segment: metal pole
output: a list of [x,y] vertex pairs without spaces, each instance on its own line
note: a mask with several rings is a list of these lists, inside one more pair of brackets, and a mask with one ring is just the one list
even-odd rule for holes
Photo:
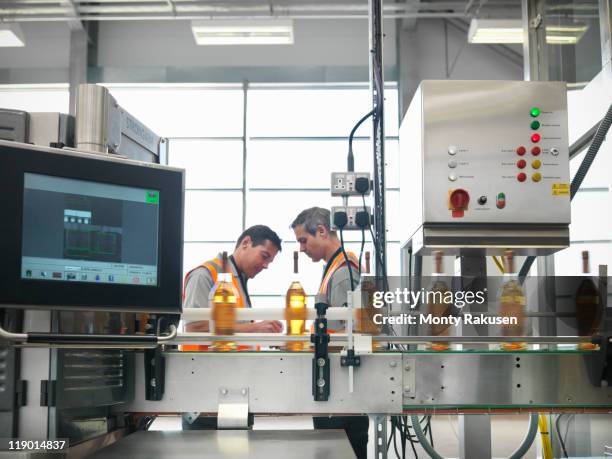
[[599,7],[600,27],[601,45],[602,67],[609,78],[612,78],[612,6],[610,0],[599,0]]
[[69,67],[69,113],[76,117],[77,97],[78,89],[79,85],[87,83],[88,44],[88,34],[84,29],[70,30],[70,44]]
[[376,276],[386,275],[386,245],[385,222],[384,155],[384,87],[382,42],[383,36],[382,27],[383,11],[382,0],[369,0],[370,62],[370,86],[372,94],[373,107],[375,111],[373,118],[373,143],[374,163],[373,167],[374,183],[374,234],[377,241],[373,241],[377,249],[379,256],[375,258]]
[[545,0],[522,0],[522,13],[524,40],[523,45],[524,67],[524,81],[549,81],[549,73],[548,56],[546,46],[545,15]]
[[243,174],[242,181],[242,230],[243,232],[246,228],[247,185],[247,108],[248,92],[249,82],[246,80],[243,81],[243,136],[242,140],[243,146],[243,166],[242,170]]

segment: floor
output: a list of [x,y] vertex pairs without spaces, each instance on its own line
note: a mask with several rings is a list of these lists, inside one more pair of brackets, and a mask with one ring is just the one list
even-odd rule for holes
[[[493,455],[500,458],[507,458],[519,445],[527,431],[528,415],[509,415],[507,416],[495,416],[492,421]],[[458,423],[457,416],[441,415],[433,418],[432,426],[434,445],[439,454],[446,458],[458,458]],[[254,430],[308,430],[313,429],[312,418],[308,416],[289,416],[285,417],[257,417],[254,426]],[[160,417],[153,424],[150,430],[181,430],[181,419],[177,417]],[[525,458],[530,459],[537,459],[535,441]],[[416,444],[417,457],[424,458],[429,457],[420,446]],[[369,457],[374,458],[374,442],[369,441]],[[412,450],[408,444],[408,451],[406,457],[413,458]],[[392,444],[389,451],[389,457],[395,457]],[[401,447],[398,440],[398,449],[401,455]],[[372,432],[369,439],[373,439]]]

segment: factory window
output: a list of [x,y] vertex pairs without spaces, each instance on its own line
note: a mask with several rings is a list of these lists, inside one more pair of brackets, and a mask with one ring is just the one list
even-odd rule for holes
[[52,84],[48,85],[0,85],[0,108],[12,109],[30,112],[57,112],[68,113],[69,109],[69,93],[67,84]]
[[241,85],[187,85],[183,86],[169,85],[108,85],[111,93],[122,107],[160,135],[169,138],[168,165],[186,169],[186,177],[183,268],[187,272],[222,251],[232,252],[235,240],[242,230],[243,212],[243,153],[244,95]]
[[[283,251],[262,279],[252,283],[251,292],[254,303],[273,306],[284,306],[284,294],[293,277],[291,270],[293,251],[299,249],[289,224],[301,210],[312,206],[329,207],[342,204],[341,198],[332,198],[330,194],[330,172],[346,170],[346,158],[348,150],[348,135],[356,122],[371,109],[371,94],[366,86],[327,87],[319,86],[314,87],[254,85],[249,91],[247,119],[248,133],[246,179],[247,190],[246,225],[268,223],[277,231],[284,242]],[[393,85],[386,89],[385,123],[386,145],[387,228],[398,227],[394,222],[398,217],[398,117],[397,88]],[[370,138],[372,127],[370,122],[366,122],[356,131],[354,145],[355,171],[371,171],[373,166],[372,144]],[[323,263],[314,264],[305,256],[301,256],[299,277],[308,295],[315,295],[319,285]],[[399,235],[388,234],[389,273],[399,274]],[[345,232],[346,248],[358,255],[360,251],[361,232]],[[362,205],[361,199],[352,198],[348,205]],[[372,244],[368,242],[364,248],[372,253]],[[366,204],[372,206],[372,198],[368,197]]]
[[[609,211],[612,207],[611,181],[609,172],[612,168],[612,144],[608,139],[602,145],[571,205],[570,247],[555,254],[555,275],[580,275],[582,271],[581,251],[589,251],[591,273],[596,275],[600,264],[612,265],[612,215]],[[608,108],[609,100],[602,98],[597,83],[590,87],[578,90],[568,91],[568,105],[569,139],[571,144],[599,121]],[[586,150],[570,160],[570,177],[574,177],[586,154]]]
[[[289,225],[298,212],[309,206],[329,207],[342,201],[330,196],[330,172],[346,170],[347,138],[355,122],[371,109],[371,96],[367,85],[251,85],[245,93],[242,85],[138,86],[109,86],[112,94],[123,107],[160,135],[170,138],[168,164],[186,169],[184,272],[188,271],[222,250],[232,251],[235,240],[245,225],[266,224],[278,232],[283,241],[283,251],[268,270],[249,283],[254,306],[283,306],[286,289],[292,278],[292,252],[298,248]],[[393,229],[398,215],[398,110],[396,85],[390,85],[386,92],[386,137],[387,228]],[[356,170],[372,171],[371,123],[367,122],[356,133],[354,144]],[[323,266],[303,257],[300,264],[300,279],[309,294],[315,295]],[[390,231],[388,235],[389,273],[399,273],[399,235]],[[362,233],[346,232],[345,239],[349,250],[359,254]],[[358,206],[362,202],[356,199],[350,203]],[[365,250],[373,251],[368,241]]]
[[[268,271],[251,282],[252,303],[263,306],[284,304],[284,293],[292,278],[292,251],[299,249],[289,225],[298,212],[309,206],[329,207],[342,201],[330,196],[330,172],[346,170],[347,137],[355,122],[371,109],[371,95],[367,85],[252,85],[245,91],[242,85],[109,85],[108,88],[121,106],[158,134],[169,138],[168,164],[186,169],[184,271],[188,271],[222,250],[232,251],[235,240],[245,226],[261,223],[270,225],[283,239],[283,251]],[[391,83],[386,90],[385,132],[386,136],[386,188],[388,273],[399,274],[399,246],[401,235],[394,233],[399,215],[398,202],[399,173],[397,85]],[[68,112],[68,85],[0,86],[0,107],[32,111],[49,111]],[[356,170],[372,171],[371,123],[367,121],[355,134],[354,147]],[[317,291],[323,264],[314,264],[303,255],[300,264],[300,279],[311,296]],[[359,254],[362,233],[346,232],[345,237],[347,249]],[[371,238],[367,234],[365,250],[372,252]],[[361,205],[360,199],[351,199],[350,205]],[[366,204],[372,205],[371,195]]]

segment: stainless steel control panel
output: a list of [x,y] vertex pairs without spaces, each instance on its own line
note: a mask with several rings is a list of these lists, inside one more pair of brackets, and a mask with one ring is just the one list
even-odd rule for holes
[[422,226],[429,224],[460,224],[549,225],[565,227],[570,223],[570,191],[566,85],[560,82],[487,81],[422,81],[400,127],[401,209],[407,215],[404,235],[410,236]]

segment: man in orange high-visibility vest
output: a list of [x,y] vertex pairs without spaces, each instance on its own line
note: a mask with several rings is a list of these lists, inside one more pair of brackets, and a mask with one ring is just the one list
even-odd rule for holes
[[[240,236],[235,247],[233,254],[228,257],[228,264],[233,277],[238,296],[238,307],[251,307],[247,286],[247,281],[266,269],[281,249],[281,241],[277,234],[267,226],[261,225],[255,225],[245,230]],[[222,271],[221,262],[221,253],[215,258],[208,261],[188,272],[185,277],[183,301],[183,308],[209,308],[209,294],[216,281],[217,275]],[[268,321],[241,323],[236,324],[236,332],[282,332],[282,325],[280,321]],[[193,321],[185,324],[185,332],[209,332],[209,321]]]
[[[318,293],[325,296],[327,304],[331,307],[342,307],[347,305],[347,292],[352,289],[349,269],[351,270],[354,288],[359,282],[359,263],[354,254],[347,252],[348,264],[342,250],[340,241],[335,231],[331,231],[330,220],[330,210],[314,207],[302,211],[291,224],[300,247],[300,251],[305,253],[313,262],[326,261]],[[367,448],[369,421],[368,416],[337,416],[333,417],[313,417],[315,429],[344,429],[358,458],[367,458]],[[345,326],[339,321],[328,321],[328,330],[333,333],[342,330]]]
[[[249,228],[240,235],[232,255],[228,256],[228,263],[238,295],[237,300],[237,307],[252,307],[247,287],[247,281],[257,275],[270,264],[281,249],[281,241],[277,234],[267,226],[257,225]],[[216,281],[218,274],[222,272],[222,255],[218,254],[216,258],[208,261],[188,272],[185,277],[183,297],[183,307],[188,308],[192,307],[201,308],[211,307],[209,300],[209,294]],[[281,321],[271,320],[256,322],[242,322],[235,325],[235,332],[244,333],[266,332],[277,333],[282,331],[283,327]],[[183,417],[183,430],[205,430],[217,428],[217,417],[200,417],[189,423]],[[209,332],[209,321],[192,321],[185,324],[185,332]],[[180,347],[184,351],[206,350],[208,346],[194,345],[184,345]]]

